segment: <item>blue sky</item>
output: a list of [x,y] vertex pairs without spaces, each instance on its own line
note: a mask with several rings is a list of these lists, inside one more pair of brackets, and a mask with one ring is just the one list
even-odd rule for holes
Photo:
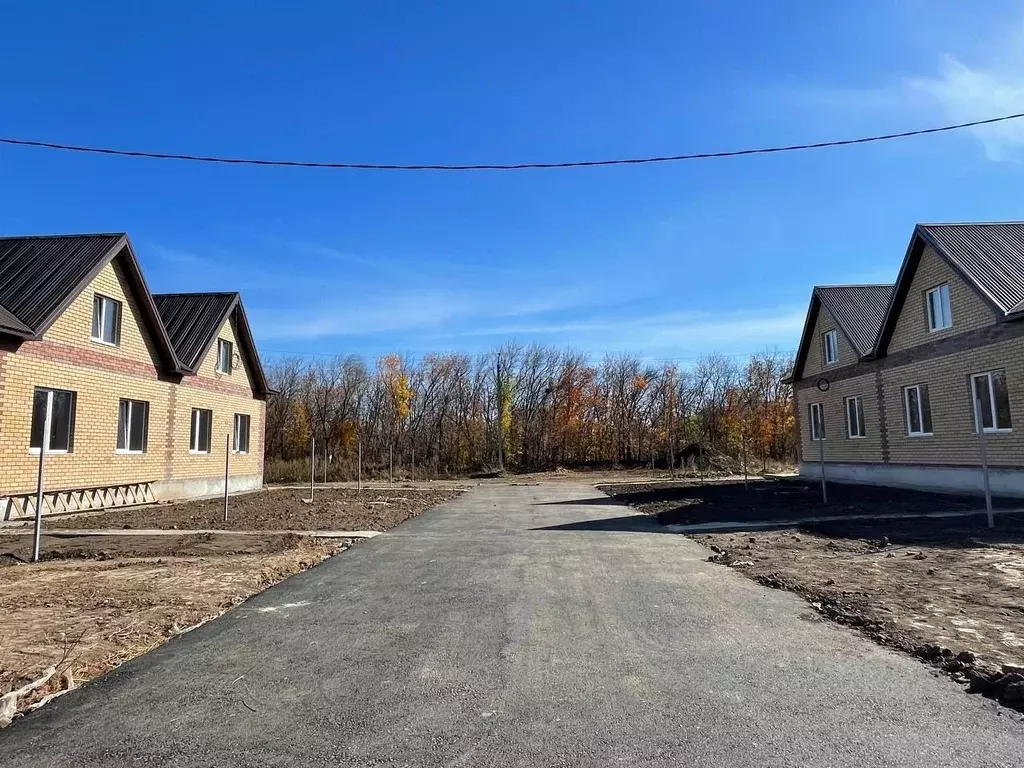
[[[711,350],[736,355],[772,346],[795,348],[812,284],[891,281],[916,221],[1024,219],[1023,122],[860,148],[652,166],[513,173],[416,174],[210,166],[0,147],[0,234],[127,230],[154,291],[240,290],[265,358],[286,352],[380,354],[483,350],[507,339],[684,360]],[[6,9],[0,64],[6,74],[0,135],[175,152],[364,162],[451,163],[546,161],[718,150],[856,136],[994,116],[1024,110],[1024,10],[1019,3],[908,0],[870,3],[744,2],[372,2],[240,3],[22,3]]]

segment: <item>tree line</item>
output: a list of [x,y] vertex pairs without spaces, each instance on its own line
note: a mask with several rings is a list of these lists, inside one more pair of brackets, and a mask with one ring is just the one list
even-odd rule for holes
[[791,387],[782,381],[793,365],[791,356],[769,350],[741,362],[712,353],[685,367],[675,362],[654,365],[640,355],[608,355],[596,363],[583,353],[543,346],[510,343],[484,354],[430,354],[418,359],[387,354],[371,364],[356,355],[311,361],[284,357],[267,366],[271,385],[279,391],[267,403],[266,448],[268,481],[308,478],[311,440],[316,449],[317,475],[340,480],[354,477],[357,460],[368,474],[386,472],[394,465],[396,476],[444,476],[505,469],[523,471],[606,465],[679,467],[685,455],[712,463],[745,462],[753,471],[775,462],[796,461]]

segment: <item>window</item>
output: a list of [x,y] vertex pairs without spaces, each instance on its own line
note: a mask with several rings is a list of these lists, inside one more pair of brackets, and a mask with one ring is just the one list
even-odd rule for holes
[[66,453],[72,451],[75,421],[76,392],[44,388],[36,388],[34,392],[32,418],[30,434],[30,453],[37,453],[41,450],[47,417],[50,425],[48,439],[46,443],[46,453]]
[[121,303],[113,299],[99,295],[94,295],[91,338],[95,341],[112,345],[118,345],[120,340]]
[[931,332],[947,329],[952,326],[949,290],[949,284],[944,284],[926,292],[926,298],[929,328]]
[[207,409],[192,409],[190,440],[190,452],[195,453],[209,453],[211,444],[211,433],[212,411]]
[[817,441],[825,438],[825,429],[823,407],[821,403],[810,403],[809,408],[810,421],[809,419],[811,440]]
[[838,360],[837,330],[833,329],[823,334],[824,354],[825,364],[835,364]]
[[927,384],[920,384],[904,388],[905,414],[908,436],[928,436],[932,434],[932,423],[930,409],[929,393]]
[[144,401],[121,399],[119,406],[119,414],[116,452],[129,454],[142,453],[146,451],[148,435],[148,415],[149,403]]
[[863,409],[862,397],[849,397],[845,399],[848,434],[848,438],[862,438],[866,437],[865,421]]
[[217,365],[216,370],[220,373],[231,374],[232,370],[232,358],[233,346],[231,342],[222,339],[218,339]]
[[972,375],[972,393],[975,401],[971,408],[975,413],[975,428],[977,432],[977,418],[979,411],[982,425],[986,432],[1007,431],[1012,428],[1005,372],[1001,370]]
[[233,442],[233,452],[246,455],[249,451],[250,416],[246,414],[234,414]]

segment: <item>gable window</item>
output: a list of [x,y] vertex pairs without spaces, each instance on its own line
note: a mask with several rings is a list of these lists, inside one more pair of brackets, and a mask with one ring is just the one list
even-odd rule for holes
[[118,431],[116,452],[126,454],[140,454],[146,452],[148,436],[148,418],[149,402],[121,398],[119,405]]
[[816,441],[824,439],[825,435],[825,428],[823,408],[823,403],[811,403],[809,406],[809,420],[811,440]]
[[211,437],[212,411],[207,409],[192,409],[190,437],[190,453],[210,453]]
[[37,387],[34,391],[32,417],[30,435],[30,453],[39,453],[43,444],[43,437],[47,420],[49,423],[49,433],[45,448],[47,453],[67,453],[72,451],[75,421],[76,399],[76,392]]
[[834,364],[838,361],[838,354],[837,331],[834,329],[823,334],[824,356],[825,365]]
[[94,296],[91,337],[95,341],[111,345],[119,345],[120,339],[121,311],[121,302],[98,294]]
[[978,428],[977,420],[980,411],[981,424],[985,432],[1008,431],[1012,428],[1005,371],[997,370],[971,376],[974,402],[972,409],[975,414],[975,432]]
[[217,356],[217,362],[216,369],[218,373],[231,374],[232,370],[232,360],[233,346],[231,342],[223,339],[218,339]]
[[949,284],[943,284],[926,292],[926,298],[929,328],[931,332],[947,329],[952,325],[949,288]]
[[861,397],[849,397],[845,399],[845,406],[847,422],[848,438],[862,438],[866,437],[865,421],[863,407],[863,402]]
[[250,420],[250,416],[246,414],[236,414],[234,416],[233,441],[233,452],[240,454],[247,454],[249,450]]
[[905,416],[908,436],[928,436],[932,434],[932,424],[928,386],[925,384],[904,387]]

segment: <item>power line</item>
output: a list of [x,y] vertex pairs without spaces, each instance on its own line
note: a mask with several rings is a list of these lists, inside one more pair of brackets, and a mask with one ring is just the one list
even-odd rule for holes
[[128,157],[240,165],[362,170],[419,171],[501,171],[570,168],[624,165],[634,165],[770,154],[865,144],[946,132],[1015,120],[1024,116],[1023,112],[997,117],[942,126],[840,140],[736,150],[634,158],[626,158],[580,161],[515,163],[511,164],[383,164],[315,161],[281,160],[214,156],[131,150],[70,144],[0,136],[1,144],[75,152]]

